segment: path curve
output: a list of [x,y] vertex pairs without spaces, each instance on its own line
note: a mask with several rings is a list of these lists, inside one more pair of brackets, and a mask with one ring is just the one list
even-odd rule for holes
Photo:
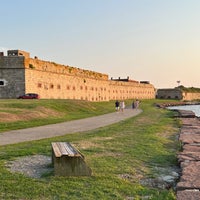
[[134,109],[128,108],[121,112],[115,112],[98,116],[96,116],[88,118],[76,120],[60,123],[42,126],[24,129],[16,130],[9,131],[0,133],[0,145],[4,145],[18,143],[28,141],[38,140],[48,138],[59,136],[62,136],[67,134],[72,133],[87,131],[98,128],[116,123],[123,120],[137,115],[141,113],[143,111],[140,109]]

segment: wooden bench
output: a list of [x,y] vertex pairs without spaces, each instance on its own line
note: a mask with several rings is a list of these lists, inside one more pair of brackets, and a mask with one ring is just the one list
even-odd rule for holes
[[91,176],[92,171],[91,170],[86,164],[84,158],[84,156],[74,147],[68,142],[53,142],[52,145],[52,162],[54,167],[54,171],[55,175],[62,176]]

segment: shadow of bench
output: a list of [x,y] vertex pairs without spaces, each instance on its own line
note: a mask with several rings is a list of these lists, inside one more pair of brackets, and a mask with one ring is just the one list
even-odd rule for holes
[[91,176],[92,172],[85,162],[84,157],[83,155],[68,142],[53,142],[52,145],[52,161],[54,168],[54,174],[58,176]]

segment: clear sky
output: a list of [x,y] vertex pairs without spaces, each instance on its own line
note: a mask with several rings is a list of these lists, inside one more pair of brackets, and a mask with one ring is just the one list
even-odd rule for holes
[[108,74],[110,78],[126,78],[128,75],[132,80],[145,81],[149,81],[157,88],[172,88],[178,85],[177,81],[186,87],[200,87],[200,0],[16,0],[10,1],[0,0],[0,51],[7,51],[7,49],[18,49],[30,52],[31,57],[37,56],[40,59],[103,73]]

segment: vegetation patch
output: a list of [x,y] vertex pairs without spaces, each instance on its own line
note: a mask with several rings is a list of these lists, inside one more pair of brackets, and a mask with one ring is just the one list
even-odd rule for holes
[[[175,200],[174,182],[170,183],[171,177],[177,175],[175,173],[178,166],[176,154],[179,149],[179,144],[176,138],[179,130],[179,124],[177,119],[173,118],[173,111],[160,109],[154,106],[155,102],[160,100],[144,100],[141,105],[143,112],[137,116],[109,126],[85,132],[65,135],[65,136],[4,146],[0,146],[0,199],[70,199],[77,200],[81,199],[85,200],[102,199],[108,200],[112,199],[125,200],[131,199],[138,200],[142,199],[161,200]],[[7,164],[8,163],[29,157],[34,160],[39,155],[51,158],[51,142],[60,141],[70,142],[81,151],[85,157],[86,162],[92,170],[92,177],[57,177],[51,172],[45,172],[41,177],[36,179],[18,172],[11,172]],[[101,109],[114,111],[114,102],[108,102],[104,104],[91,104],[92,109],[88,111],[88,107],[90,103],[78,102],[78,106],[73,103],[70,108],[74,111],[66,111],[68,105],[63,104],[63,109],[58,104],[59,101],[54,104],[49,103],[49,107],[54,108],[58,106],[57,110],[63,110],[63,115],[74,112],[81,116],[87,117],[89,112],[99,114]],[[83,105],[81,111],[79,105]],[[24,163],[28,163],[26,159]]]

